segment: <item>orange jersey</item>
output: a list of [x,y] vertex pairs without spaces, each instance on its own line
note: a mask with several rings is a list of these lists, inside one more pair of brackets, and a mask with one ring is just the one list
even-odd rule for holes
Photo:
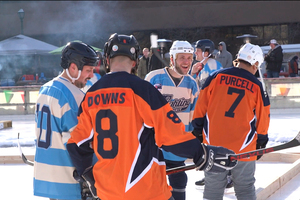
[[202,151],[200,147],[200,142],[190,133],[184,131],[185,127],[160,92],[148,82],[143,80],[136,76],[123,72],[118,72],[105,75],[89,89],[84,98],[79,109],[78,120],[78,124],[71,134],[67,147],[73,162],[80,175],[84,169],[91,165],[91,156],[93,152],[90,148],[93,147],[98,160],[93,169],[97,194],[101,200],[140,199],[168,200],[171,196],[170,188],[167,184],[165,162],[161,151],[159,147],[169,150],[178,155],[190,158],[199,159],[202,155]]
[[[221,70],[210,75],[204,86],[200,92],[195,109],[192,123],[195,128],[203,131],[203,142],[211,145],[220,146],[233,150],[237,154],[255,150],[256,148],[257,136],[260,140],[267,141],[268,139],[267,133],[270,119],[270,106],[268,94],[263,91],[261,82],[253,75],[249,72],[243,69],[234,67]],[[256,157],[250,157],[252,158],[243,159],[243,161],[251,161],[256,159]]]

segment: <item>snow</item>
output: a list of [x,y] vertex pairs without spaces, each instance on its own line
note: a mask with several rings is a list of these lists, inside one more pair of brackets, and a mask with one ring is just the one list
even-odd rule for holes
[[[12,120],[12,128],[0,129],[0,155],[18,155],[17,142],[18,133],[20,133],[20,141],[24,154],[27,155],[34,154],[35,138],[34,115],[0,115],[0,121]],[[33,175],[33,167],[23,164],[0,164],[0,175],[3,181],[0,183],[0,187],[2,190],[1,199],[23,199],[42,200],[47,198],[33,196],[33,183],[32,179]],[[287,142],[294,138],[299,131],[300,109],[271,109],[269,133],[269,141],[267,146],[272,146]],[[258,162],[257,165],[256,178],[257,176],[256,188],[263,187],[263,179],[268,179],[268,177],[273,177],[277,170],[282,171],[289,164],[279,165],[273,162],[271,171],[269,163],[262,163]],[[187,196],[187,200],[191,200],[202,199],[202,190],[196,190],[194,183],[203,177],[203,172],[199,171],[191,170],[187,171],[188,177]],[[224,195],[224,200],[235,199],[234,193]],[[299,178],[296,183],[299,186],[290,186],[300,193]],[[277,199],[286,199],[282,197],[283,193],[279,191],[277,195]],[[290,197],[294,195],[289,194],[285,195]],[[291,184],[292,182],[287,183]]]

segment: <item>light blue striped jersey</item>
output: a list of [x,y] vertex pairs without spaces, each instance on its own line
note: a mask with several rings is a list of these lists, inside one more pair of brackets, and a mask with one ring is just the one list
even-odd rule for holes
[[198,84],[201,90],[201,88],[207,78],[211,73],[215,71],[223,68],[221,63],[215,59],[209,58],[204,66],[204,67],[197,76],[196,74],[193,76]]
[[[198,97],[199,91],[197,84],[195,80],[192,76],[188,75],[183,77],[178,85],[176,86],[173,80],[170,75],[167,71],[167,67],[165,68],[152,71],[146,75],[145,80],[149,81],[155,87],[159,90],[185,125],[185,131],[190,132],[194,129],[191,123],[193,115],[196,102]],[[165,159],[178,161],[187,159],[175,155],[169,152],[163,152]]]
[[73,175],[74,167],[65,146],[70,136],[70,132],[74,129],[78,122],[77,115],[79,106],[84,96],[84,92],[82,91],[66,79],[60,76],[58,76],[41,87],[39,93],[36,105],[36,109],[35,120],[37,141],[34,168],[34,195],[39,196],[57,199],[81,199],[81,189],[79,183],[73,179]]

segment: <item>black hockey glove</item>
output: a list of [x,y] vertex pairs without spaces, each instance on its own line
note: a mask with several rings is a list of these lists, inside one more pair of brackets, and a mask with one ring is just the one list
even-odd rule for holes
[[[267,135],[264,135],[258,134],[257,137],[256,149],[260,149],[265,148],[268,142],[268,140],[269,140]],[[263,155],[259,155],[258,157],[257,155],[257,160],[259,160],[262,156]]]
[[199,140],[202,144],[203,140],[203,136],[202,131],[198,131],[194,129],[192,132],[193,135],[198,139],[199,139]]
[[[261,144],[257,143],[256,145],[256,149],[261,149],[266,147],[267,142],[263,144]],[[262,156],[263,155],[258,155],[257,158],[258,161]]]
[[195,168],[198,170],[203,170],[207,172],[219,173],[224,171],[233,169],[236,166],[237,162],[236,160],[231,161],[229,155],[235,154],[233,151],[223,147],[212,146],[204,144],[201,144],[204,152],[203,157],[195,164],[199,167]]
[[[95,185],[94,187],[95,182],[92,170],[93,170],[93,166],[88,167],[90,168],[85,169],[85,170],[81,176],[78,174],[76,169],[74,170],[73,175],[74,179],[80,183],[82,187],[82,195],[83,199],[91,199],[88,197],[92,197],[92,200],[100,200],[98,196],[97,195]],[[88,191],[87,189],[88,187]]]

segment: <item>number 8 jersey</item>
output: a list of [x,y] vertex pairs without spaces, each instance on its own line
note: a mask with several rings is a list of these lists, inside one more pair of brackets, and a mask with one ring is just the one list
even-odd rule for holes
[[[203,143],[216,146],[221,146],[233,150],[236,154],[256,150],[256,145],[257,139],[268,141],[267,133],[270,119],[270,104],[268,95],[263,90],[261,82],[251,73],[241,68],[231,67],[214,72],[209,76],[201,89],[195,109],[192,123],[195,129],[203,132]],[[256,157],[250,157],[252,158],[243,159],[243,161],[251,161],[256,159]]]
[[[180,152],[179,156],[193,157],[200,150],[200,142],[190,133],[184,132],[185,126],[174,112],[169,104],[156,88],[148,82],[143,80],[136,76],[125,72],[117,72],[104,75],[101,79],[92,86],[86,94],[80,106],[79,111],[78,124],[71,134],[67,147],[78,173],[82,174],[84,169],[92,165],[91,160],[91,154],[95,151],[98,161],[93,168],[94,179],[98,197],[103,200],[138,199],[147,199],[166,200],[171,197],[170,187],[167,184],[165,163],[160,147],[168,146],[169,150]],[[190,146],[188,143],[194,141],[199,143],[199,146]]]

